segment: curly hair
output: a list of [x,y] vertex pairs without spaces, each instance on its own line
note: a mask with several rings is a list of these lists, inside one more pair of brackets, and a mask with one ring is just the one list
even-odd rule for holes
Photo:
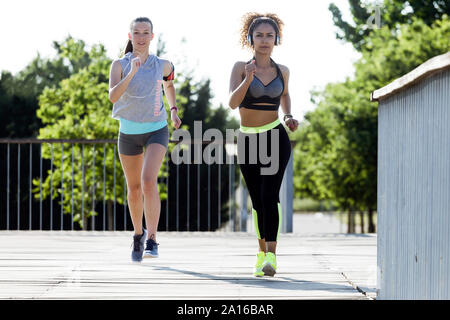
[[262,14],[254,12],[248,12],[243,16],[241,20],[242,24],[240,31],[240,37],[239,41],[243,49],[245,47],[252,48],[252,46],[247,42],[247,38],[250,31],[253,31],[256,26],[262,23],[268,23],[263,20],[260,22],[255,23],[252,27],[253,30],[249,30],[252,23],[255,19],[263,17],[268,18],[274,21],[278,28],[277,32],[280,38],[280,43],[282,39],[282,31],[284,24],[282,20],[274,13],[268,13]]

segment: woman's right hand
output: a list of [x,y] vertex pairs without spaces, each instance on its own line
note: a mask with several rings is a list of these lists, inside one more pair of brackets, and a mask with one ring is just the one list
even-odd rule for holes
[[131,69],[130,73],[134,76],[137,72],[138,71],[141,64],[141,60],[140,57],[136,57],[131,60]]
[[254,58],[251,62],[245,65],[245,79],[249,81],[250,82],[252,82],[255,74],[256,72],[256,68],[255,61]]

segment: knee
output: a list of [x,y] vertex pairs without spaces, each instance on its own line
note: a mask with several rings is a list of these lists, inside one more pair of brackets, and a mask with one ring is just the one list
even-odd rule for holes
[[144,194],[146,194],[154,192],[157,190],[157,177],[147,176],[143,176],[142,179],[141,184],[142,182],[142,189]]
[[129,185],[127,186],[128,190],[128,198],[131,199],[137,199],[141,197],[142,197],[142,193],[141,184],[139,183],[131,185]]

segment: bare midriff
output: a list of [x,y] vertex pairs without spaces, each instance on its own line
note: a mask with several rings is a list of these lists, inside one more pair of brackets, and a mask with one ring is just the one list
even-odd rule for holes
[[[278,110],[275,111],[271,110],[262,110],[248,109],[243,107],[239,109],[241,120],[241,125],[247,127],[257,127],[265,125],[274,122],[278,117]],[[266,103],[255,103],[255,105],[271,105]]]

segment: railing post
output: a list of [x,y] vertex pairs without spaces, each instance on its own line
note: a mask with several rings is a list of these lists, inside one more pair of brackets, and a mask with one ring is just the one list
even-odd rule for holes
[[42,230],[42,208],[43,210],[42,205],[42,183],[43,185],[42,176],[43,167],[42,156],[42,144],[40,144],[40,229],[38,230]]
[[103,154],[103,231],[107,230],[106,229],[106,143],[104,143]]
[[18,183],[17,190],[17,230],[20,230],[20,199],[21,201],[20,192],[20,144],[18,144],[18,160],[17,165],[18,163],[17,179]]
[[239,187],[240,191],[239,195],[240,197],[239,201],[240,205],[239,204],[240,210],[240,231],[247,232],[247,209],[248,191],[244,183],[244,181],[242,176],[240,173],[240,185]]
[[93,176],[92,181],[92,207],[91,226],[91,230],[95,231],[95,142],[93,145],[93,155],[92,172]]
[[[187,184],[186,188],[187,194],[186,200],[187,198],[186,213],[187,218],[186,223],[186,231],[190,231],[190,208],[190,168],[191,164],[189,160],[189,162],[190,163],[186,164],[187,172]],[[190,160],[192,159],[188,159]]]
[[29,230],[32,230],[32,143],[30,143],[30,152],[29,171],[29,183],[30,187],[29,192]]
[[289,233],[293,232],[293,171],[293,152],[291,152],[290,158],[285,171],[281,188],[281,194],[280,198],[282,210],[282,228],[281,232],[285,233]]
[[71,147],[72,155],[71,159],[72,163],[71,162],[72,167],[72,171],[71,188],[71,229],[73,232],[73,226],[74,208],[74,168],[74,145],[72,142]]
[[166,203],[166,231],[169,231],[168,222],[169,224],[169,152],[167,152],[166,163]]
[[50,185],[50,231],[54,230],[53,229],[53,143],[51,143],[51,158]]
[[6,227],[7,225],[7,230],[9,230],[9,220],[10,212],[9,208],[10,190],[10,145],[8,142],[7,147],[7,220]]
[[86,228],[84,216],[84,199],[85,181],[84,160],[84,144],[82,144],[81,147],[82,168],[82,191],[81,195],[82,201],[82,207],[81,211],[82,230],[86,230]]
[[63,143],[61,143],[61,217],[60,226],[61,232],[63,229],[63,224],[64,218],[63,220],[64,211],[63,209],[64,205],[64,195],[63,197],[64,191],[64,183],[63,185],[64,172],[63,168],[64,164],[64,152]]
[[176,230],[178,233],[179,229],[179,170],[180,164],[177,164],[176,167]]
[[[221,162],[219,162],[218,167],[218,228],[217,226],[218,230],[221,226],[221,194],[222,190],[221,185]],[[221,159],[222,161],[222,158]]]

